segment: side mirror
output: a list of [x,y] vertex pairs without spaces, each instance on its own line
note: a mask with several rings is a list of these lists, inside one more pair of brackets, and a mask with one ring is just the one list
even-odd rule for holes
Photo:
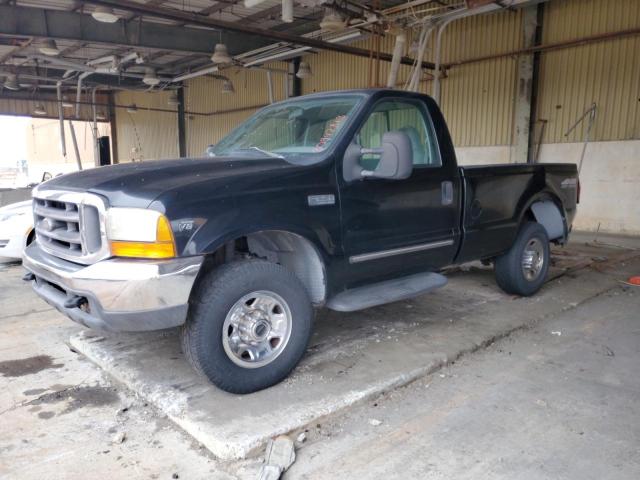
[[216,156],[215,151],[215,145],[211,144],[213,145],[208,145],[205,151],[206,156],[209,157],[214,157]]
[[361,154],[371,153],[380,155],[380,160],[375,170],[361,170],[361,177],[369,177],[396,180],[400,180],[408,178],[411,174],[413,169],[413,152],[410,138],[406,133],[399,131],[393,131],[384,133],[381,147],[374,149],[361,149]]

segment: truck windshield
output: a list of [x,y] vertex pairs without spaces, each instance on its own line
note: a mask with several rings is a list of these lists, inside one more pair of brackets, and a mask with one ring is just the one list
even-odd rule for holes
[[364,96],[356,94],[332,96],[285,101],[262,109],[239,126],[207,152],[212,156],[226,156],[239,155],[253,158],[266,157],[278,157],[294,163],[313,163],[324,158],[322,154],[334,141]]

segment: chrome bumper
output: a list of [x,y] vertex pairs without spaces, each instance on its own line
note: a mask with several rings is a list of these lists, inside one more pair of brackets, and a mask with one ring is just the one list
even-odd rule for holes
[[136,331],[155,330],[173,327],[183,324],[186,318],[190,293],[202,262],[203,257],[193,257],[159,260],[107,259],[88,266],[75,264],[46,253],[35,243],[24,250],[23,265],[33,276],[32,284],[36,293],[61,312],[73,320],[88,327],[108,331]]

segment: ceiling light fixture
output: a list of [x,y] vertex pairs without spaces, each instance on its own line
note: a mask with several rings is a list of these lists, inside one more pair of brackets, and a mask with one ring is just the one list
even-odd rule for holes
[[4,83],[4,87],[10,90],[18,91],[20,88],[18,81],[17,75],[13,74],[8,74],[10,75],[7,75]]
[[300,62],[298,70],[296,74],[296,77],[302,79],[307,78],[312,76],[312,73],[309,64],[306,62]]
[[43,43],[39,48],[39,51],[45,55],[50,56],[56,56],[60,54],[60,51],[57,46],[56,42],[52,39],[45,39]]
[[101,121],[102,121],[106,120],[106,116],[104,112],[102,111],[98,111],[96,114],[96,120]]
[[138,109],[137,105],[135,103],[130,105],[127,108],[127,112],[130,113],[137,113]]
[[48,113],[47,112],[43,104],[42,103],[38,103],[35,107],[33,113],[37,115],[45,115]]
[[319,25],[322,30],[334,32],[340,31],[346,28],[346,22],[339,13],[334,10],[327,8],[323,17]]
[[113,9],[109,7],[103,6],[96,6],[94,11],[91,14],[94,19],[100,22],[107,23],[114,23],[118,21],[119,17],[115,14]]
[[215,45],[214,52],[211,59],[214,64],[229,64],[233,61],[231,56],[229,55],[227,47],[225,44],[220,43]]
[[222,94],[233,94],[235,93],[235,89],[233,83],[228,79],[224,79],[223,81],[222,90]]
[[146,69],[145,67],[145,73],[142,81],[147,85],[152,86],[158,85],[160,82],[160,80],[157,76],[155,69],[147,67]]

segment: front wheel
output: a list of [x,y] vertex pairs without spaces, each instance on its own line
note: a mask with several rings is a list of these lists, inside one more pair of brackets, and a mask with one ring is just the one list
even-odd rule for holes
[[524,296],[531,296],[540,289],[544,282],[548,271],[550,257],[549,240],[545,228],[537,222],[527,222],[521,228],[515,241],[510,250],[496,259],[495,264],[495,270],[496,280],[501,289],[508,293]]
[[220,266],[202,278],[191,302],[188,319],[182,331],[182,342],[185,355],[195,369],[220,388],[231,393],[250,393],[266,388],[283,380],[295,367],[303,355],[310,337],[313,319],[313,309],[305,288],[294,274],[277,264],[256,260],[250,260],[230,263]]

